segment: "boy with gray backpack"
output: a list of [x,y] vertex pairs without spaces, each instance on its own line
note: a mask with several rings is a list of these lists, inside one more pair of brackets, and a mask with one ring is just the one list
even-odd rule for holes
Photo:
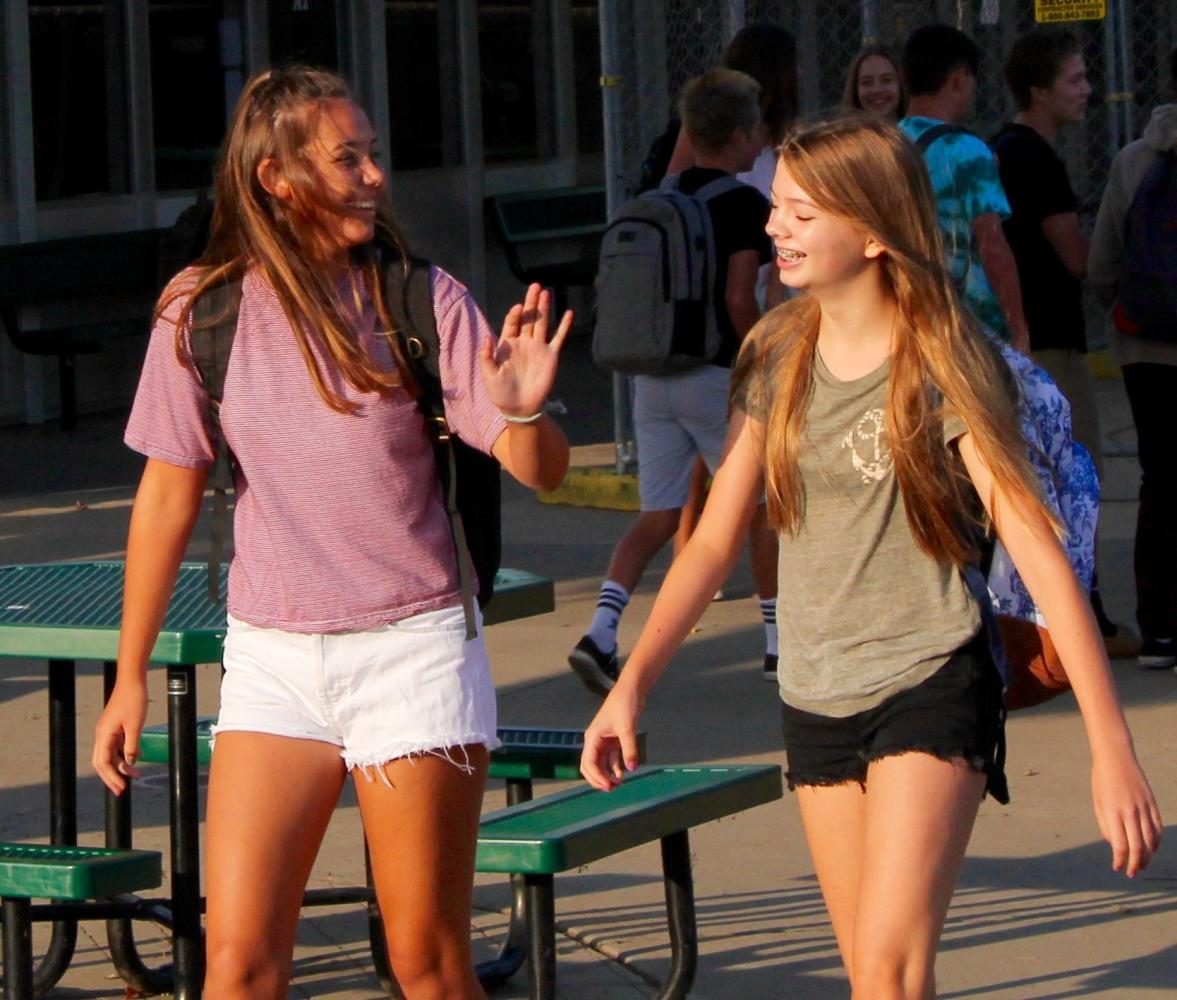
[[765,229],[770,206],[758,191],[735,180],[734,174],[749,169],[764,146],[759,104],[760,87],[750,76],[728,69],[714,69],[687,83],[679,110],[696,155],[695,165],[621,207],[603,241],[598,286],[598,317],[593,342],[594,359],[602,366],[634,376],[634,421],[638,452],[641,513],[614,549],[591,626],[569,655],[569,663],[591,690],[606,694],[618,676],[617,630],[620,617],[649,561],[674,536],[696,455],[701,455],[712,472],[718,467],[726,434],[730,369],[744,336],[760,316],[755,293],[758,270],[773,254]]

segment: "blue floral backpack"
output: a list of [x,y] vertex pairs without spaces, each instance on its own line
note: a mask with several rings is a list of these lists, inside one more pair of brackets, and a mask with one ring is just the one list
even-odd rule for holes
[[[1049,375],[1022,354],[1002,344],[1002,352],[1020,390],[1019,413],[1021,427],[1044,497],[1066,530],[1062,545],[1083,591],[1090,590],[1095,561],[1095,536],[1099,510],[1100,490],[1094,463],[1086,449],[1072,438],[1070,406]],[[995,540],[984,583],[996,620],[995,654],[1006,677],[1006,708],[1015,709],[1035,705],[1069,689],[1069,683],[1042,616],[1000,540]]]

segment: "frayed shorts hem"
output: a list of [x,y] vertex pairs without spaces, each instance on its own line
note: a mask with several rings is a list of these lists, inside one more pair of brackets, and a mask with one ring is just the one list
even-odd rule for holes
[[973,771],[986,776],[986,792],[1001,804],[1008,804],[1009,796],[1004,773],[983,755],[973,751],[944,749],[918,745],[889,748],[876,748],[869,753],[860,755],[862,766],[861,774],[820,774],[786,770],[785,778],[790,791],[806,787],[835,787],[848,784],[857,784],[864,792],[866,787],[866,771],[870,764],[879,760],[914,753],[924,754],[946,762],[962,762]]

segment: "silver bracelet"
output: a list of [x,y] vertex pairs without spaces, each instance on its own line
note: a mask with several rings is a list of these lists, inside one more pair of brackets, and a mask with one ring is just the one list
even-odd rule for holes
[[501,414],[507,422],[515,424],[530,424],[535,422],[541,418],[546,411],[542,406],[539,411],[529,416],[524,417],[505,414]]

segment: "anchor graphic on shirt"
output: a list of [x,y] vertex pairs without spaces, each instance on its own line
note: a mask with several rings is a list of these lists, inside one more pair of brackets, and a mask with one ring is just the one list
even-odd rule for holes
[[892,457],[885,442],[884,413],[883,408],[873,408],[864,414],[842,440],[841,447],[850,449],[853,467],[861,475],[863,484],[882,481],[892,469]]

